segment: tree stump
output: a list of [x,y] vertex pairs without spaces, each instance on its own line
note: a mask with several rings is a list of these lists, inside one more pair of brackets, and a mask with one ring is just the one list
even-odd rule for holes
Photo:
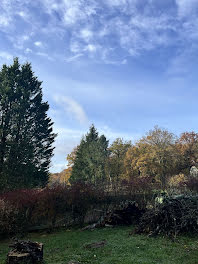
[[33,260],[30,254],[31,253],[21,253],[12,251],[8,253],[7,258],[7,262],[5,263],[10,264],[19,264],[17,263],[24,264],[33,264]]
[[7,258],[7,264],[29,264],[40,263],[43,259],[43,244],[37,242],[25,241],[21,241],[17,240],[11,245],[9,246],[13,249],[8,253]]

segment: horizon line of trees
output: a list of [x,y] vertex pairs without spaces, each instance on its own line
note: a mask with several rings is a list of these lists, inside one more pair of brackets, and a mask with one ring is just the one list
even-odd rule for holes
[[[180,181],[184,181],[190,177],[190,168],[198,166],[198,133],[192,132],[184,132],[178,137],[166,129],[156,126],[144,136],[132,144],[132,142],[119,138],[115,139],[111,145],[104,135],[99,135],[94,125],[92,125],[87,133],[81,140],[80,144],[67,156],[68,168],[56,176],[55,180],[67,184],[72,184],[80,181],[97,185],[108,185],[112,189],[116,190],[120,184],[124,182],[134,184],[138,181],[147,185],[158,184],[159,188],[166,189],[168,185],[177,185]],[[53,173],[50,181],[53,181]]]
[[[79,181],[97,186],[108,186],[115,191],[122,182],[129,182],[135,186],[146,183],[151,185],[155,183],[159,184],[161,189],[165,189],[170,182],[174,183],[189,177],[190,170],[193,166],[192,175],[196,176],[198,172],[196,168],[198,164],[198,133],[192,132],[184,132],[178,137],[167,130],[156,126],[140,139],[133,143],[118,137],[111,145],[104,135],[99,135],[93,124],[86,135],[82,138],[80,143],[67,157],[68,163],[68,167],[62,174],[64,184],[74,184]],[[50,162],[54,149],[53,145],[56,135],[53,131],[53,121],[48,117],[49,103],[43,101],[42,84],[34,74],[30,63],[20,64],[18,58],[15,58],[12,65],[3,65],[0,71],[0,191],[12,189],[26,188],[45,187],[49,181],[49,172]]]

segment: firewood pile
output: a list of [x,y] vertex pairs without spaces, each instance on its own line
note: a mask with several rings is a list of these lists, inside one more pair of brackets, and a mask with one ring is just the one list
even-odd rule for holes
[[198,232],[198,196],[186,196],[183,195],[179,196],[165,199],[162,204],[158,204],[154,209],[149,210],[141,217],[138,225],[134,233],[148,233],[149,235],[153,235],[164,234],[174,238],[180,233],[187,232]]
[[41,263],[43,260],[43,244],[37,242],[25,241],[15,240],[15,242],[9,246],[13,249],[11,249],[7,256],[7,264],[19,264],[17,263],[24,264],[22,263],[27,264]]
[[145,211],[144,209],[140,209],[137,203],[133,201],[124,201],[126,202],[122,202],[116,209],[109,211],[103,216],[100,218],[98,222],[83,228],[83,230],[92,229],[100,227],[110,226],[127,225],[136,224]]

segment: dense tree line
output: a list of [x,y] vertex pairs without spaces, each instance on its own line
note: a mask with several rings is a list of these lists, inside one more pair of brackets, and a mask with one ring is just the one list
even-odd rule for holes
[[91,126],[90,130],[86,136],[82,139],[80,143],[67,158],[68,159],[69,167],[67,170],[67,181],[71,184],[78,181],[82,181],[96,184],[101,183],[105,185],[111,186],[112,189],[116,189],[122,182],[134,182],[139,180],[142,183],[157,183],[160,188],[164,189],[172,183],[176,183],[189,177],[191,168],[198,165],[198,134],[194,132],[187,132],[183,133],[178,137],[172,133],[165,129],[159,128],[157,125],[144,136],[132,144],[131,141],[125,141],[118,137],[110,146],[104,135],[99,137],[97,132],[94,126]]
[[[86,183],[90,183],[93,185],[108,186],[112,189],[117,189],[122,182],[133,182],[134,186],[138,181],[142,183],[158,183],[162,189],[166,188],[168,184],[172,184],[188,177],[191,169],[195,175],[198,171],[196,167],[198,164],[198,134],[194,132],[187,132],[183,133],[178,137],[166,129],[162,129],[156,126],[143,137],[136,142],[126,141],[118,137],[111,145],[104,135],[99,135],[93,124],[89,131],[81,140],[80,144],[67,156],[68,164],[68,168],[61,173],[62,182],[72,184],[80,181]],[[43,101],[43,97],[41,83],[33,73],[30,62],[20,65],[17,57],[11,66],[4,65],[0,71],[0,190],[5,189],[28,188],[45,186],[48,182],[50,160],[53,153],[53,143],[55,139],[55,135],[52,128],[53,123],[47,114],[49,107],[48,103]],[[56,175],[55,179],[61,175]]]

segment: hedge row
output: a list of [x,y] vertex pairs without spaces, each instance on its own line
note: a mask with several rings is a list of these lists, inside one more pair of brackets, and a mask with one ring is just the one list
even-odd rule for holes
[[72,186],[65,187],[61,185],[49,188],[49,187],[42,189],[33,189],[17,190],[5,193],[0,195],[0,233],[12,235],[19,233],[41,228],[53,228],[58,226],[79,225],[83,226],[86,217],[91,223],[91,220],[96,221],[98,217],[104,214],[107,210],[111,209],[122,201],[127,200],[135,200],[139,202],[140,207],[145,207],[145,201],[154,197],[149,194],[143,196],[142,194],[126,195],[113,195],[93,186],[81,183],[79,183]]

